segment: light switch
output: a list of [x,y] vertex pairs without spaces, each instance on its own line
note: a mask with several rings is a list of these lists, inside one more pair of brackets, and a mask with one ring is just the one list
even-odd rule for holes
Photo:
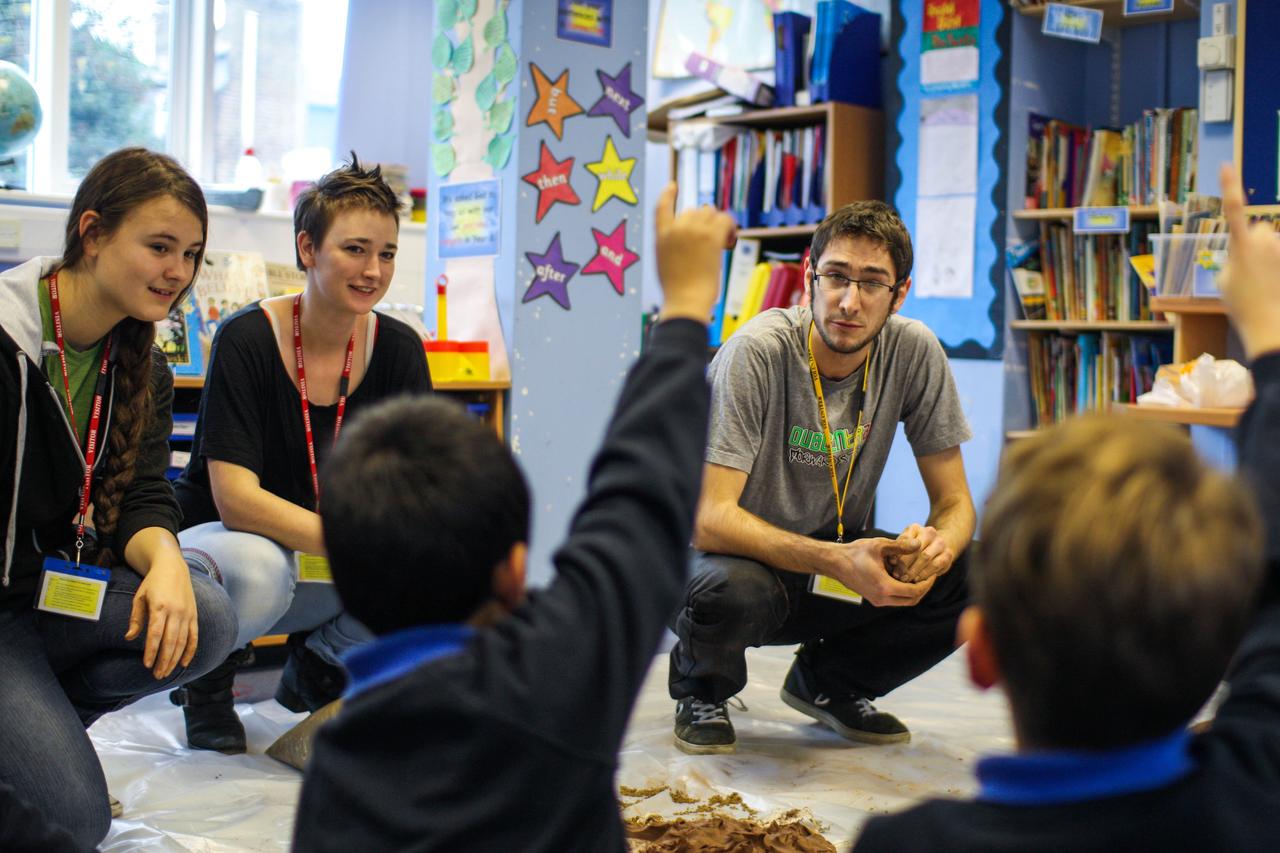
[[1200,112],[1201,121],[1206,123],[1227,122],[1232,120],[1233,88],[1233,72],[1229,70],[1214,70],[1204,72],[1202,78]]

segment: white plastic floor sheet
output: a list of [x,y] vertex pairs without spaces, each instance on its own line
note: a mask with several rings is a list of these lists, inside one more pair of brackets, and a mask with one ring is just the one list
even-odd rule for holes
[[[620,759],[618,786],[647,791],[666,788],[646,798],[623,797],[627,816],[706,809],[712,797],[736,795],[761,818],[797,808],[805,809],[823,826],[826,837],[844,851],[868,816],[898,810],[931,795],[965,796],[974,792],[972,765],[977,755],[1012,749],[1011,730],[1001,695],[995,692],[981,694],[968,686],[961,656],[953,655],[933,670],[876,703],[901,717],[913,731],[910,744],[874,747],[852,744],[782,704],[777,693],[792,658],[791,648],[749,650],[750,683],[740,696],[749,710],[730,709],[740,739],[737,755],[687,757],[671,744],[673,704],[666,693],[666,655],[655,658],[627,734]],[[272,741],[302,718],[269,701],[237,706],[248,732],[250,755],[230,756],[185,749],[181,711],[160,694],[102,719],[91,730],[111,791],[123,804],[125,817],[115,820],[102,851],[287,851],[301,775],[262,754]],[[719,810],[742,818],[750,814],[742,806],[730,805]]]

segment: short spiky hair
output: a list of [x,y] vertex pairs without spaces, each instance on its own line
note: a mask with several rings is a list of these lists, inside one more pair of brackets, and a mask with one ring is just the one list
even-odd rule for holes
[[883,244],[886,248],[895,267],[895,282],[903,282],[909,275],[913,265],[913,253],[911,239],[905,225],[894,208],[884,202],[875,200],[863,200],[848,204],[829,214],[818,227],[811,241],[810,262],[816,268],[828,246],[834,239],[865,237]]
[[464,621],[492,595],[493,571],[516,543],[529,541],[530,500],[527,484],[516,462],[495,433],[454,402],[430,395],[392,399],[361,413],[343,433],[322,470],[320,516],[335,585],[347,611],[378,635],[418,625]]
[[321,245],[337,213],[354,208],[363,208],[386,213],[399,222],[400,202],[382,176],[380,166],[364,169],[359,162],[356,153],[352,151],[349,163],[325,175],[299,195],[294,212],[295,248],[296,265],[299,270],[305,269],[296,246],[296,237],[305,231],[317,247]]

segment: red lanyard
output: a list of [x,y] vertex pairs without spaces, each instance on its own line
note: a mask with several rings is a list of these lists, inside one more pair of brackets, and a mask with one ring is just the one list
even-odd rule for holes
[[[79,566],[84,543],[85,517],[90,503],[93,468],[96,456],[101,413],[111,351],[112,339],[109,335],[104,344],[102,360],[99,369],[84,452],[85,471],[78,513],[76,541],[76,565]],[[65,344],[56,273],[49,277],[48,284],[55,337],[57,343],[69,419],[74,427],[74,414],[69,375],[65,353]]]
[[[314,441],[309,409],[309,402],[305,372],[300,320],[301,294],[297,294],[293,303],[293,329],[298,380],[301,402],[301,406],[309,463],[314,493],[318,504],[320,494]],[[333,441],[336,444],[342,425],[346,405],[356,337],[354,330],[348,342],[344,366],[340,381]]]

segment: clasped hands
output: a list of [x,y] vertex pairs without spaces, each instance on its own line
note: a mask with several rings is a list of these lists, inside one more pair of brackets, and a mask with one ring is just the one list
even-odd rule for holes
[[950,568],[956,556],[937,529],[930,526],[911,524],[895,539],[880,537],[867,538],[832,545],[837,549],[835,562],[829,575],[860,594],[873,606],[914,606],[925,596],[939,577]]

